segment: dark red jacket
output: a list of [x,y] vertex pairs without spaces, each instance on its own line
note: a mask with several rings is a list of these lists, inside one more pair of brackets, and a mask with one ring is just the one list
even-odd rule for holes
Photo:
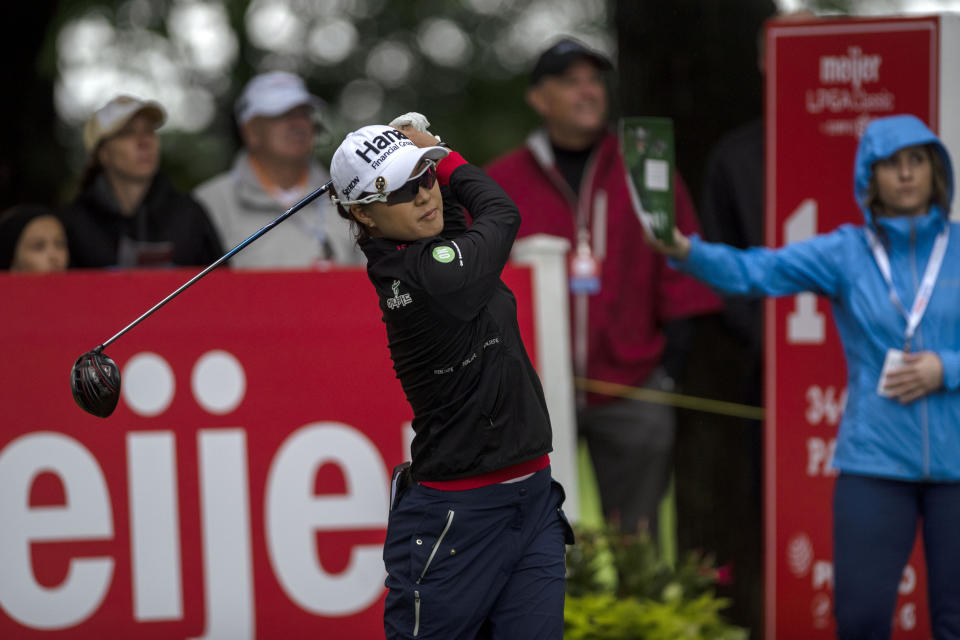
[[[517,204],[523,218],[518,237],[541,233],[567,238],[575,249],[578,214],[590,232],[590,244],[601,265],[601,291],[587,297],[585,324],[572,295],[570,311],[575,373],[592,379],[628,385],[641,385],[661,361],[665,343],[662,322],[720,310],[721,302],[708,288],[669,267],[664,258],[645,245],[642,227],[631,203],[626,184],[625,170],[615,134],[607,132],[586,165],[578,199],[554,165],[552,153],[545,131],[532,133],[526,145],[491,163],[486,172],[499,183]],[[699,231],[694,207],[679,174],[675,174],[675,215],[678,228],[686,234]],[[578,347],[585,348],[586,363],[577,361]],[[588,397],[589,404],[602,401],[600,397]]]

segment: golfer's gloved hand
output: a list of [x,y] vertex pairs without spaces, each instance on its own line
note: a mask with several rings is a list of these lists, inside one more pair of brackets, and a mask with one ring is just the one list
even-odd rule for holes
[[[441,141],[440,137],[432,133],[428,129],[430,123],[425,115],[415,112],[408,112],[392,120],[389,125],[398,129],[406,135],[419,147],[438,145]],[[427,135],[411,135],[411,130]]]
[[[389,125],[398,129],[403,126],[409,125],[418,131],[432,134],[428,129],[430,123],[426,116],[417,112],[409,112],[395,118]],[[439,136],[434,136],[440,141]]]

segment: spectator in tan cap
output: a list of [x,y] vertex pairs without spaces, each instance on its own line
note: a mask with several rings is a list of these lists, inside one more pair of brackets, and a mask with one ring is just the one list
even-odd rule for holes
[[177,191],[164,174],[159,171],[160,144],[156,131],[165,121],[166,113],[159,103],[120,94],[91,115],[84,128],[83,139],[88,155],[88,163],[80,182],[78,195],[62,214],[67,228],[72,266],[80,268],[174,266],[198,266],[214,262],[222,253],[221,244],[205,211],[194,199]]
[[[231,169],[208,180],[196,189],[195,195],[207,209],[224,243],[232,246],[241,242],[313,190],[329,180],[329,175],[313,158],[316,125],[314,120],[323,102],[310,94],[301,78],[291,73],[274,71],[257,75],[248,82],[235,104],[235,115],[244,147],[237,156]],[[305,268],[330,264],[362,264],[364,259],[355,242],[347,222],[339,217],[328,199],[320,198],[231,259],[231,266],[253,268]]]

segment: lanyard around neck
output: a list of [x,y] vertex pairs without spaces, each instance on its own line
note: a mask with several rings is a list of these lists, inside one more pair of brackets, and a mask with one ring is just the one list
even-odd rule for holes
[[949,238],[949,222],[936,237],[919,289],[916,294],[909,314],[905,309],[894,287],[889,258],[883,246],[872,229],[865,227],[866,236],[876,263],[889,289],[890,300],[906,320],[907,324],[905,331],[905,351],[909,351],[911,340],[925,312],[941,268]]

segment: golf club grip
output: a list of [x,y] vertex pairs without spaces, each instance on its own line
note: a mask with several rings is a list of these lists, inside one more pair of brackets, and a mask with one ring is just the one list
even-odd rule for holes
[[332,180],[328,182],[315,190],[296,203],[278,217],[261,228],[192,278],[106,341],[97,347],[95,351],[101,351],[138,324],[210,272],[232,257],[240,251],[289,217],[309,204],[322,194],[329,190],[332,185]]

